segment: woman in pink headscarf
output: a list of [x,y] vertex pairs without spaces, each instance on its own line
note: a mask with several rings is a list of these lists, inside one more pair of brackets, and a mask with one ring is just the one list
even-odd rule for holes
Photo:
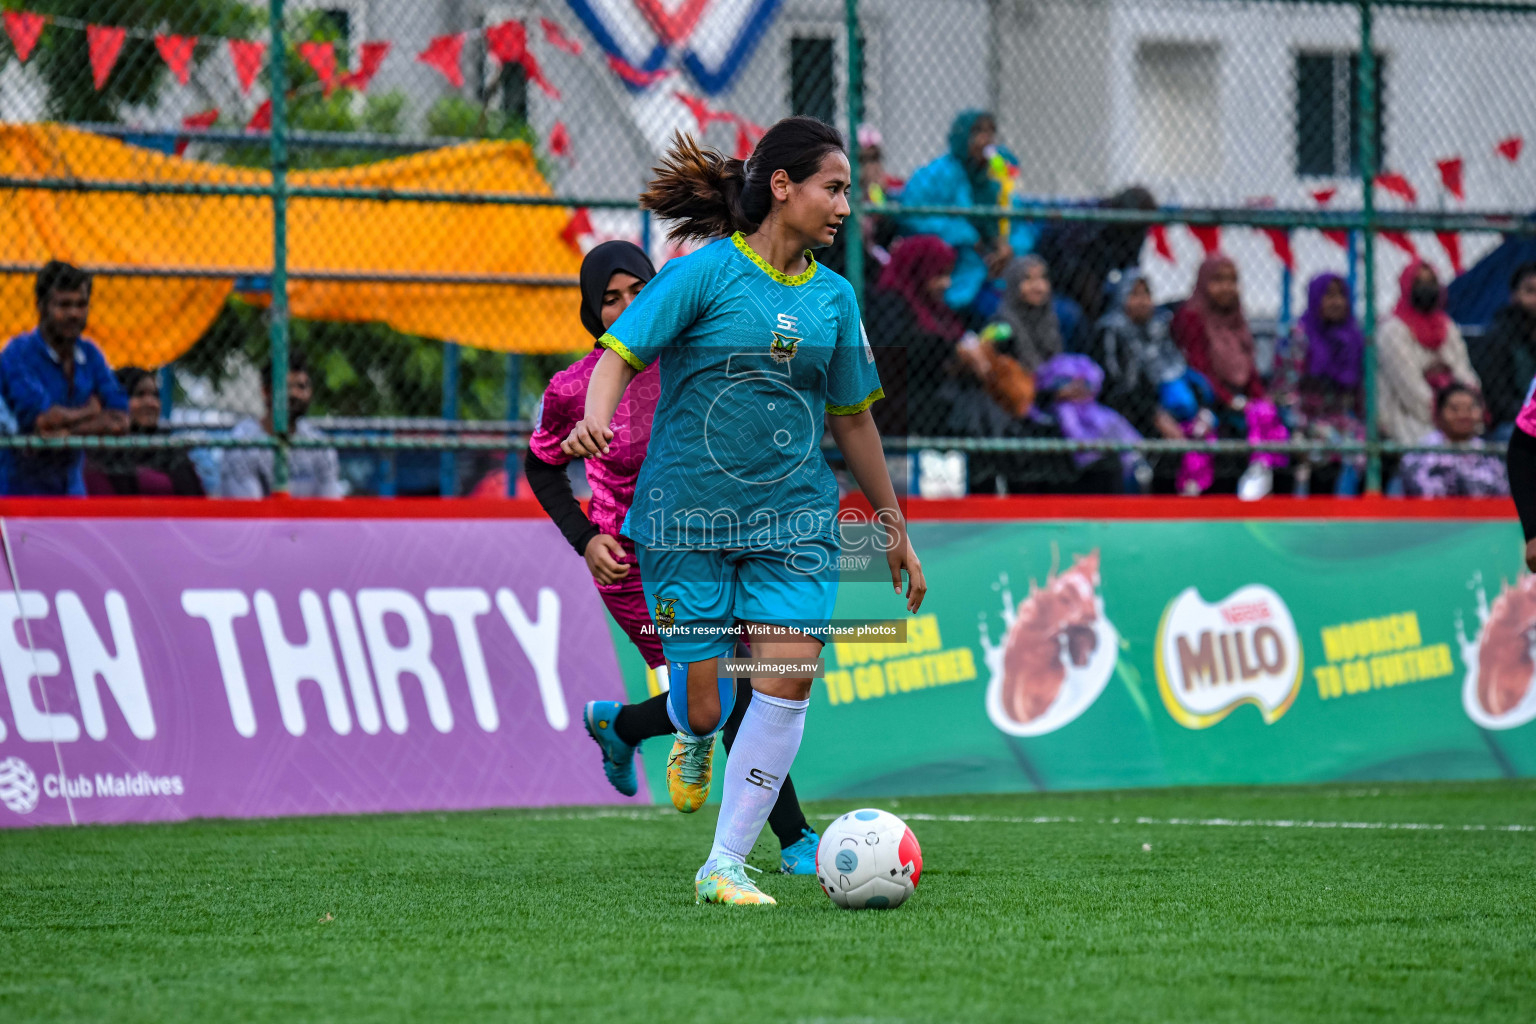
[[[1289,437],[1273,403],[1269,400],[1255,362],[1255,341],[1242,310],[1237,267],[1231,258],[1217,252],[1205,260],[1199,269],[1193,293],[1174,316],[1170,330],[1191,369],[1205,377],[1216,397],[1217,436],[1243,438],[1252,443],[1283,441]],[[1180,491],[1194,494],[1209,488],[1215,478],[1229,476],[1241,462],[1228,468],[1219,464],[1225,461],[1199,452],[1186,456],[1181,474]],[[1285,456],[1264,452],[1253,457],[1248,470],[1260,474],[1251,488],[1239,481],[1238,492],[1253,495],[1269,492],[1271,470],[1285,464]],[[1192,437],[1201,437],[1199,424],[1187,429]]]
[[1265,392],[1256,368],[1254,339],[1242,310],[1236,264],[1228,257],[1218,253],[1207,258],[1199,269],[1193,293],[1173,317],[1171,332],[1191,368],[1205,376],[1211,385],[1221,405],[1240,410],[1245,403],[1237,399],[1262,398]]
[[1415,443],[1434,429],[1435,393],[1457,382],[1478,390],[1482,385],[1471,364],[1461,333],[1445,311],[1445,292],[1432,267],[1420,259],[1409,264],[1400,277],[1400,297],[1392,318],[1382,324],[1377,334],[1378,365],[1377,392],[1378,423],[1385,438],[1404,443]]

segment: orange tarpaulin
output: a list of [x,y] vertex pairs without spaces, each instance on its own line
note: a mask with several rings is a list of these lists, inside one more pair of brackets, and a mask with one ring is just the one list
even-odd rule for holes
[[[242,274],[269,274],[273,262],[272,205],[269,198],[5,189],[0,191],[0,263],[28,265],[60,259],[93,269],[229,271],[225,277],[99,276],[95,282],[88,335],[100,342],[112,364],[162,365],[184,353],[206,332]],[[558,237],[570,214],[561,207],[291,198],[288,217],[288,266],[292,272],[575,277],[581,258]],[[576,288],[558,284],[439,284],[293,280],[288,289],[293,317],[383,322],[400,331],[504,352],[558,352],[586,348],[591,341],[578,322]],[[119,182],[269,185],[270,173],[182,160],[99,136],[51,125],[0,125],[0,175]],[[289,173],[289,185],[551,195],[526,143],[481,141],[359,167]],[[0,338],[28,330],[37,323],[31,273],[0,272]]]

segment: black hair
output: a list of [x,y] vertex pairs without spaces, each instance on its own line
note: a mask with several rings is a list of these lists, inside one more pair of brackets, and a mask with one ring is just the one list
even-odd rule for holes
[[[310,373],[309,363],[303,351],[298,349],[291,349],[289,353],[288,373]],[[261,383],[264,391],[270,392],[272,383],[274,368],[272,360],[270,358],[261,365]]]
[[40,306],[46,302],[52,293],[57,290],[90,292],[92,280],[90,275],[74,265],[59,260],[51,260],[40,269],[35,281],[35,300]]
[[1459,382],[1453,382],[1439,389],[1435,394],[1434,410],[1436,417],[1443,415],[1446,406],[1452,398],[1459,394],[1468,394],[1482,406],[1483,400],[1478,390],[1466,384]]
[[668,234],[674,241],[692,238],[709,239],[739,231],[752,232],[767,218],[773,202],[769,182],[775,170],[785,170],[792,182],[803,182],[817,171],[829,152],[846,152],[841,135],[835,128],[817,119],[803,116],[780,119],[761,137],[747,162],[727,157],[715,150],[703,148],[690,136],[677,135],[647,189],[640,197],[640,206],[677,223]]
[[1527,278],[1536,276],[1536,261],[1526,261],[1517,266],[1510,279],[1510,291],[1513,292],[1519,289],[1522,284]]
[[115,372],[116,379],[125,395],[131,398],[134,390],[143,379],[155,377],[155,372],[141,367],[129,365],[118,368]]

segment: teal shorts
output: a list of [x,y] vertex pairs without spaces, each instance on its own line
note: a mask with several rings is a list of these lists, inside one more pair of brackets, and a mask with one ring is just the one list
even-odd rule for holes
[[838,550],[832,543],[816,541],[802,545],[791,553],[746,549],[677,550],[636,546],[636,551],[647,604],[668,662],[690,663],[732,655],[741,623],[752,622],[793,628],[825,641],[836,600],[838,585]]

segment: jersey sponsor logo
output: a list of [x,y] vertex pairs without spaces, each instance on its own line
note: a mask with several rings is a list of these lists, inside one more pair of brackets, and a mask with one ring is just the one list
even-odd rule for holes
[[658,596],[653,614],[658,627],[665,628],[673,626],[675,621],[675,605],[678,599]]
[[1160,693],[1172,718],[1190,729],[1203,729],[1218,723],[1241,704],[1254,704],[1266,724],[1272,724],[1287,712],[1299,689],[1303,666],[1301,641],[1289,609],[1278,593],[1266,586],[1250,583],[1215,603],[1205,601],[1194,587],[1185,589],[1167,606],[1157,635],[1156,669]]
[[772,332],[773,337],[770,346],[770,355],[778,363],[786,363],[795,356],[801,338],[785,334],[776,330]]
[[765,789],[771,789],[773,785],[779,778],[777,775],[763,772],[760,769],[754,768],[749,770],[746,776],[745,781]]

